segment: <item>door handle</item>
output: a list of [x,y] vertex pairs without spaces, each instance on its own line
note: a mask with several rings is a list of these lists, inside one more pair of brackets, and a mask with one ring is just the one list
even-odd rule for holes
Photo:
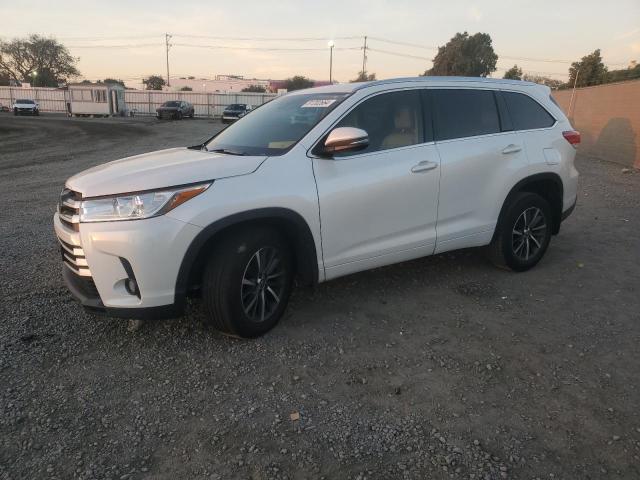
[[508,154],[520,152],[522,149],[522,147],[518,145],[514,144],[510,144],[502,150],[503,155],[504,154]]
[[422,161],[415,165],[411,168],[411,172],[415,173],[419,173],[427,171],[434,169],[438,166],[438,162],[428,161]]

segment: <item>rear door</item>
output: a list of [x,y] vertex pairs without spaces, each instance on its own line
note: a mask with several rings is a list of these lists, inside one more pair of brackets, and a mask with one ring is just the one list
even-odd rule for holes
[[368,131],[370,143],[366,150],[337,155],[332,159],[314,158],[313,163],[319,197],[323,255],[327,279],[361,270],[431,254],[435,248],[439,176],[439,158],[432,138],[431,117],[423,113],[420,90],[414,89],[380,93],[364,100],[342,118],[334,128],[344,126],[360,128]]
[[[527,166],[527,159],[521,136],[514,131],[500,98],[494,91],[487,89],[451,89],[432,89],[436,144],[441,160],[440,194],[438,216],[438,238],[436,252],[487,244],[491,239],[505,194],[512,185],[513,178],[516,172]],[[499,106],[503,113],[499,115]]]

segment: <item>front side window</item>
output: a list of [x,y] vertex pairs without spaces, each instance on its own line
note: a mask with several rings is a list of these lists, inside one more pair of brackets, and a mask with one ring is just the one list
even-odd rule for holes
[[236,122],[225,129],[204,145],[209,152],[217,150],[240,155],[281,155],[287,152],[323,118],[347,97],[349,93],[311,93],[307,94],[290,94],[275,99],[253,110],[251,114],[242,117]]
[[517,130],[525,130],[551,127],[555,123],[555,119],[537,102],[529,96],[519,93],[502,91],[502,94],[505,100],[512,120],[514,125]]
[[501,132],[501,128],[496,103],[493,92],[488,90],[454,89],[433,90],[433,104],[435,120],[436,140],[443,140],[470,137]]
[[354,127],[367,131],[369,138],[369,144],[367,148],[359,151],[338,153],[333,156],[339,157],[367,153],[419,144],[424,142],[424,133],[420,93],[417,89],[380,94],[364,101],[351,111],[338,123],[335,127]]

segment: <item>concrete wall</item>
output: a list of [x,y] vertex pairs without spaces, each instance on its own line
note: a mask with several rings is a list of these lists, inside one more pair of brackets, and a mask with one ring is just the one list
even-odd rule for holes
[[586,155],[618,163],[625,166],[640,168],[640,80],[576,89],[573,103],[569,112],[572,90],[554,91],[553,95],[575,128],[581,133],[582,141],[578,148],[580,152]]

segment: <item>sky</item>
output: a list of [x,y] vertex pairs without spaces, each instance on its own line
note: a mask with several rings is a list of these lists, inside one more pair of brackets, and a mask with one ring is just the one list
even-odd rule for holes
[[394,0],[279,0],[275,1],[161,0],[58,0],[0,0],[0,38],[4,40],[36,33],[57,38],[79,59],[78,66],[83,78],[94,80],[109,77],[123,78],[130,85],[151,74],[166,75],[165,33],[172,34],[169,58],[172,77],[193,75],[199,78],[212,78],[218,74],[242,75],[246,78],[280,79],[299,74],[318,80],[329,78],[329,41],[334,40],[333,79],[347,82],[362,69],[363,37],[368,36],[367,70],[382,78],[417,75],[429,68],[437,47],[443,45],[457,32],[486,32],[492,37],[494,49],[499,56],[497,76],[516,63],[526,72],[566,80],[570,63],[599,48],[609,69],[626,67],[632,59],[640,61],[640,0],[501,0]]

